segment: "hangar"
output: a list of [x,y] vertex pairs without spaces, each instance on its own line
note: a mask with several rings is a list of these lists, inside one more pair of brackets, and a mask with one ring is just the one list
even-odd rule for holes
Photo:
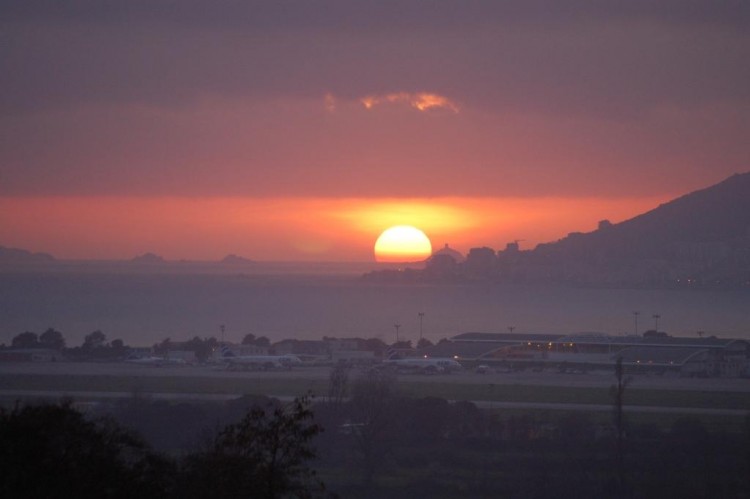
[[721,377],[737,377],[750,375],[750,344],[747,340],[715,337],[702,338],[674,337],[661,333],[648,332],[643,335],[609,335],[601,333],[581,333],[569,335],[551,334],[529,334],[469,332],[460,334],[426,349],[419,353],[432,357],[453,357],[467,364],[481,364],[519,368],[534,366],[547,368],[554,367],[561,370],[580,369],[611,368],[619,357],[630,372],[676,373],[682,376]]

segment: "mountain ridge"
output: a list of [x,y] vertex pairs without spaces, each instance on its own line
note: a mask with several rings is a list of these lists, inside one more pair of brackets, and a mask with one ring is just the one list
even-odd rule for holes
[[661,255],[677,244],[709,245],[715,243],[743,245],[750,234],[750,172],[733,175],[719,183],[684,195],[662,204],[652,210],[616,224],[601,223],[598,230],[587,233],[572,233],[556,242],[540,244],[534,251],[540,252],[563,251],[573,257],[604,253],[623,258],[653,258]]

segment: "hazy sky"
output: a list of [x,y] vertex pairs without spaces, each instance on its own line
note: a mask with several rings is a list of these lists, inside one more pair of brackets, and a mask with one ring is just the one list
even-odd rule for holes
[[[113,1],[69,2],[21,0],[0,3],[0,244],[50,252],[66,257],[129,257],[138,252],[157,251],[169,258],[218,258],[231,251],[262,259],[367,259],[378,232],[393,223],[420,223],[436,244],[501,246],[515,238],[537,243],[577,230],[592,230],[601,217],[619,221],[669,199],[750,169],[750,4],[744,1],[405,1]],[[449,211],[455,218],[434,215]]]

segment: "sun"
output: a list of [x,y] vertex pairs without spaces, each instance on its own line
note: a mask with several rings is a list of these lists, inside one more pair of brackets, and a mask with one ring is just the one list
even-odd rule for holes
[[377,262],[412,262],[426,259],[431,255],[432,251],[431,242],[424,232],[415,227],[407,225],[398,225],[386,229],[378,238],[374,247],[374,253]]

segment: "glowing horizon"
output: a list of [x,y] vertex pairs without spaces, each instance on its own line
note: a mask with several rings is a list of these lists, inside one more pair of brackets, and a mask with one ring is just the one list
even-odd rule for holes
[[406,0],[382,5],[365,2],[297,2],[292,10],[284,2],[219,2],[184,2],[175,13],[152,2],[86,2],[72,10],[53,5],[3,7],[4,66],[0,111],[0,245],[48,252],[63,258],[129,258],[151,250],[169,259],[217,259],[230,252],[258,260],[372,260],[372,243],[385,228],[404,223],[424,229],[436,247],[447,243],[463,252],[479,245],[502,249],[508,241],[521,240],[522,249],[563,237],[570,232],[596,230],[598,219],[624,220],[749,168],[750,102],[745,68],[750,38],[734,5],[711,4],[710,8],[680,9],[583,5],[572,13],[557,2],[478,2],[467,9],[450,2],[423,3]]
[[371,261],[374,240],[387,228],[396,225],[412,225],[426,232],[436,249],[446,243],[465,254],[471,247],[486,246],[501,250],[509,241],[520,240],[523,250],[558,239],[572,232],[588,232],[596,229],[599,220],[606,219],[616,223],[650,210],[667,200],[661,197],[607,199],[591,198],[421,198],[417,199],[245,198],[211,197],[2,197],[0,201],[0,245],[50,253],[61,259],[128,259],[147,252],[157,253],[169,260],[215,260],[231,253],[257,260],[276,261]]

